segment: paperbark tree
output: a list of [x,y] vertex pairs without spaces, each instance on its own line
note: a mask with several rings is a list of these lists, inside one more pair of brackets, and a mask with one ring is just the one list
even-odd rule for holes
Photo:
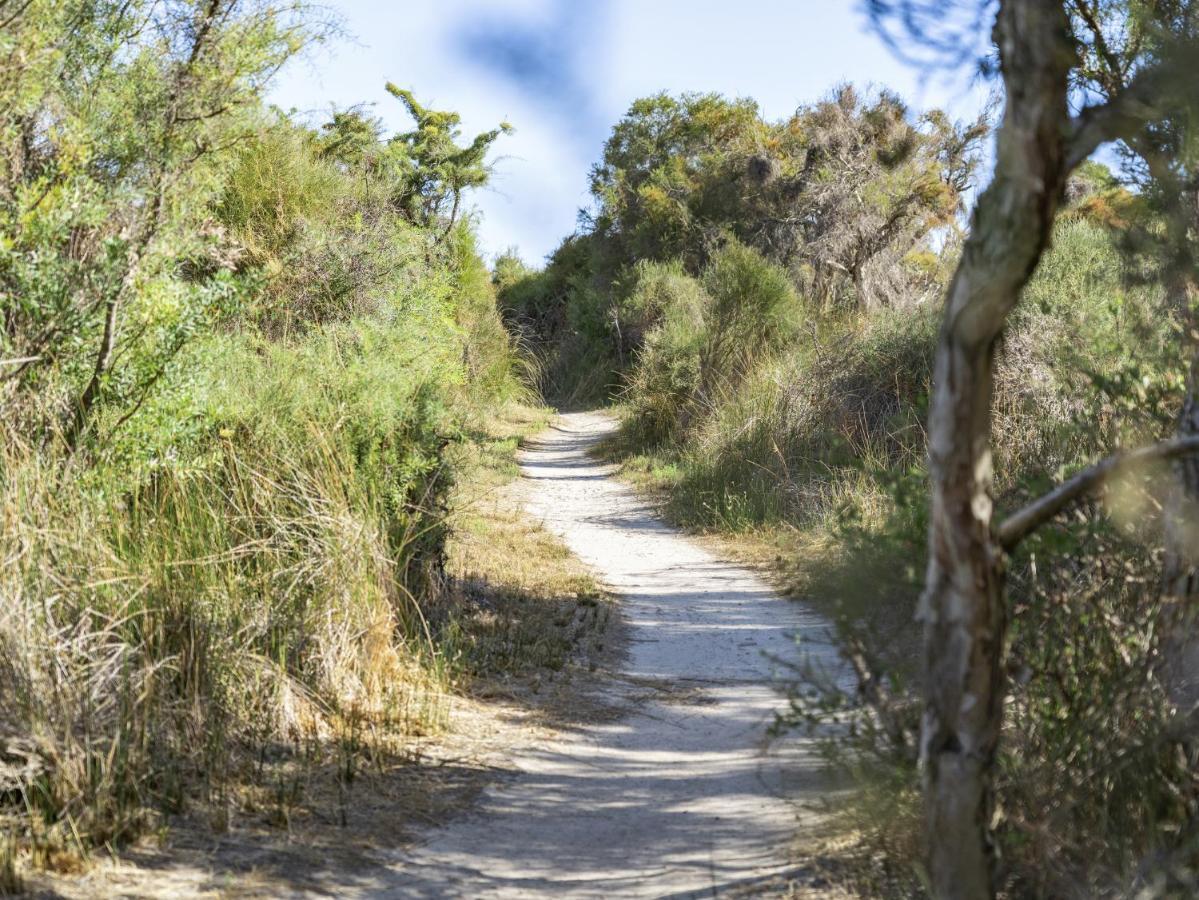
[[1002,719],[1004,686],[1001,665],[1006,618],[1003,596],[1003,552],[992,532],[991,412],[995,342],[1047,245],[1067,174],[1068,78],[1074,59],[1067,18],[1059,5],[1032,0],[1005,0],[994,27],[1008,103],[997,138],[995,178],[979,200],[961,261],[950,286],[936,355],[929,432],[931,503],[928,571],[919,613],[925,628],[926,706],[922,725],[921,756],[924,771],[932,887],[937,897],[989,898],[994,857],[989,828],[992,816],[991,772]]
[[[992,896],[996,856],[991,834],[994,760],[1004,714],[1003,648],[1006,624],[1004,573],[1007,552],[1024,536],[1082,493],[1100,483],[1117,464],[1112,460],[1014,517],[1016,523],[997,530],[993,525],[991,413],[995,348],[1007,320],[1048,245],[1068,174],[1102,143],[1138,134],[1184,72],[1185,55],[1164,55],[1138,71],[1120,94],[1073,117],[1069,109],[1070,89],[1081,59],[1065,1],[1000,0],[993,33],[1006,100],[997,140],[994,178],[980,197],[958,267],[948,291],[936,354],[929,423],[930,520],[928,569],[919,613],[925,629],[925,704],[921,740],[931,886],[935,897],[984,898]],[[896,17],[911,31],[935,22],[937,8],[956,5],[928,0],[876,0],[870,5],[878,18]],[[1164,456],[1191,452],[1194,446],[1185,442]]]

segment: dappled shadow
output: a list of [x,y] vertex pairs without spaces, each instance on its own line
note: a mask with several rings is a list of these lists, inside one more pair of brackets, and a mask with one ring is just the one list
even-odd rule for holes
[[630,632],[625,663],[604,678],[602,693],[618,715],[598,722],[582,717],[519,758],[520,777],[483,794],[476,810],[448,830],[430,833],[422,848],[391,855],[398,867],[389,897],[526,896],[689,896],[756,884],[794,870],[783,852],[804,812],[786,798],[829,796],[829,783],[811,743],[800,738],[771,742],[767,734],[781,704],[778,671],[809,658],[835,672],[839,662],[829,643],[829,623],[781,597],[750,572],[715,558],[660,521],[641,498],[610,477],[611,469],[587,455],[604,429],[585,416],[522,449],[522,475],[532,483],[529,509],[616,593]]
[[335,786],[337,762],[319,767],[306,776],[308,793],[286,826],[276,821],[268,808],[246,809],[247,796],[230,792],[226,814],[234,819],[226,829],[212,824],[222,804],[196,804],[189,812],[168,818],[161,844],[148,842],[122,848],[116,859],[98,858],[92,868],[76,876],[52,876],[31,878],[28,896],[40,898],[121,897],[158,898],[189,896],[374,896],[386,890],[392,875],[374,853],[375,847],[398,847],[411,840],[410,823],[445,826],[467,809],[483,787],[512,777],[511,771],[475,760],[427,759],[382,756],[341,789]]
[[[328,828],[310,838],[235,833],[191,854],[208,890],[223,894],[231,884],[260,886],[260,895],[306,894],[395,898],[690,896],[751,892],[773,880],[803,880],[783,850],[809,812],[789,798],[835,797],[811,741],[795,737],[772,741],[768,733],[781,704],[779,672],[808,658],[836,673],[838,662],[829,642],[829,623],[779,596],[751,573],[715,558],[661,522],[642,499],[611,478],[609,468],[587,456],[601,430],[563,428],[522,448],[522,473],[529,482],[529,509],[619,596],[622,622],[614,622],[602,660],[568,657],[558,672],[512,670],[495,679],[496,717],[552,725],[511,759],[518,771],[507,773],[449,760],[444,765],[448,785],[460,781],[459,800],[477,793],[474,804],[450,803],[442,815],[418,815],[374,781],[354,785],[349,829]],[[489,649],[524,640],[522,615],[542,639],[548,611],[565,623],[591,600],[525,596],[519,587],[477,580],[462,584],[459,613],[476,609]],[[421,820],[433,826],[416,837],[380,826],[389,811],[394,819]]]
[[449,834],[433,835],[430,845],[406,858],[398,896],[433,897],[457,896],[455,885],[467,884],[480,893],[586,896],[636,894],[646,878],[672,880],[671,875],[688,872],[711,886],[740,883],[754,870],[778,868],[777,849],[787,841],[798,814],[780,819],[766,797],[778,798],[828,786],[809,748],[800,742],[767,745],[764,731],[771,720],[772,692],[760,684],[684,684],[635,678],[624,681],[627,716],[527,755],[521,762],[523,772],[511,789],[488,793],[479,808]]

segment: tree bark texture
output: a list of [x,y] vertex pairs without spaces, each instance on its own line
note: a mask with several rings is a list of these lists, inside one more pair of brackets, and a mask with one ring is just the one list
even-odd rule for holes
[[925,632],[925,709],[922,723],[921,758],[925,788],[931,887],[938,898],[990,898],[996,863],[990,832],[993,804],[991,771],[1001,724],[1004,694],[1002,655],[1005,628],[1003,552],[992,531],[991,413],[995,343],[1047,245],[1064,186],[1071,119],[1067,104],[1068,77],[1076,56],[1063,6],[1043,0],[1004,0],[994,26],[1008,102],[997,138],[995,176],[976,206],[971,233],[949,290],[936,353],[929,430],[931,505],[928,572],[920,610]]

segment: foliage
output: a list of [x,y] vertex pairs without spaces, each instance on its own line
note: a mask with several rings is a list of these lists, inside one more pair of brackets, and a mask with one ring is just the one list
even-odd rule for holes
[[630,416],[647,444],[678,438],[685,424],[718,406],[722,398],[735,391],[756,360],[786,346],[795,337],[802,317],[800,302],[784,273],[752,250],[733,243],[717,253],[698,281],[675,267],[648,264],[638,268],[636,284],[622,307],[630,310],[631,318],[646,335],[629,380]]
[[[2,40],[9,50],[0,83],[0,268],[0,303],[5,311],[0,356],[6,359],[2,399],[10,415],[21,415],[32,428],[59,429],[72,449],[92,423],[93,410],[102,404],[136,408],[168,373],[183,345],[227,314],[240,287],[230,265],[237,251],[213,219],[208,204],[218,190],[230,155],[220,150],[244,138],[252,124],[252,111],[269,76],[315,32],[301,4],[268,5],[249,0],[146,2],[119,4],[6,2],[0,12],[9,22]],[[24,402],[31,395],[57,398],[54,404]]]
[[717,95],[654,96],[634,103],[606,145],[603,161],[592,172],[592,191],[598,207],[594,222],[600,258],[610,267],[645,258],[662,261],[678,258],[694,272],[730,234],[790,270],[799,286],[822,305],[848,301],[863,306],[903,303],[905,285],[885,280],[896,259],[937,227],[951,224],[974,165],[973,153],[984,126],[958,127],[937,111],[910,122],[905,106],[887,92],[868,102],[849,86],[840,86],[828,100],[801,109],[788,120],[772,124],[761,119],[752,100],[729,101]]
[[584,237],[570,237],[555,250],[547,267],[541,271],[519,268],[508,262],[495,274],[504,321],[539,362],[538,387],[544,397],[565,408],[580,404],[600,402],[611,394],[621,350],[617,317],[599,301],[591,243]]
[[[233,233],[242,249],[236,265],[238,273],[254,281],[253,308],[244,303],[238,314],[273,334],[282,335],[315,324],[341,321],[386,310],[394,299],[388,295],[399,273],[420,266],[425,237],[394,214],[389,204],[389,181],[377,177],[365,158],[359,170],[349,170],[326,158],[312,133],[285,120],[269,121],[239,152],[216,210],[222,225]],[[362,177],[346,177],[350,171],[362,171]]]
[[[542,272],[509,273],[500,295],[512,319],[546,360],[546,393],[552,399],[602,398],[602,389],[629,374],[650,329],[628,302],[638,288],[638,267],[653,261],[695,278],[729,245],[744,246],[775,266],[818,314],[878,307],[905,308],[923,303],[934,293],[942,257],[935,250],[954,245],[959,214],[985,124],[959,125],[937,110],[914,118],[898,98],[886,93],[866,98],[844,85],[827,100],[801,108],[784,122],[764,121],[752,100],[732,100],[713,94],[657,95],[637,100],[614,128],[590,180],[594,205],[580,232],[564,241]],[[596,371],[603,365],[611,370],[606,378]]]
[[[666,512],[679,523],[747,534],[752,542],[767,542],[784,578],[834,619],[860,688],[848,694],[816,673],[798,673],[791,725],[817,724],[831,761],[849,771],[865,791],[845,813],[847,823],[885,862],[859,886],[867,893],[919,890],[919,795],[915,765],[919,718],[919,632],[914,620],[925,556],[925,419],[938,317],[936,308],[829,315],[802,303],[802,315],[773,348],[765,346],[766,329],[736,338],[746,364],[739,377],[697,404],[714,281],[689,277],[678,262],[640,266],[624,307],[652,320],[623,394],[625,426],[617,448],[633,465],[652,469],[667,492]],[[1128,890],[1146,865],[1167,883],[1182,884],[1192,856],[1179,829],[1195,815],[1195,788],[1190,760],[1169,737],[1169,707],[1151,674],[1158,656],[1155,542],[1161,483],[1146,476],[1114,489],[1106,507],[1098,505],[1041,537],[1012,565],[1012,712],[1005,735],[997,824],[1006,862],[1003,878],[1014,895],[1058,896],[1082,883],[1081,896]],[[1094,456],[1167,433],[1177,409],[1186,366],[1174,321],[1164,315],[1161,275],[1143,255],[1130,255],[1125,228],[1079,213],[1094,193],[1078,192],[999,350],[995,410],[1000,508],[1016,507]],[[846,728],[829,737],[827,718],[833,711]],[[1116,191],[1103,169],[1083,174]]]
[[[456,116],[439,113],[429,132],[386,138],[375,122],[349,109],[318,130],[264,107],[259,97],[278,66],[327,27],[303,5],[169,0],[109,4],[0,2],[0,468],[0,649],[0,814],[6,835],[5,879],[17,858],[47,866],[130,840],[185,807],[198,803],[224,829],[235,796],[266,792],[277,777],[280,796],[299,797],[301,781],[335,769],[341,817],[360,756],[393,754],[409,736],[441,728],[462,654],[445,564],[458,444],[484,413],[525,395],[520,368],[468,223],[444,207],[486,179],[489,138],[450,154]],[[429,627],[435,609],[448,627]]]
[[416,129],[395,136],[388,144],[402,178],[392,201],[415,223],[428,225],[447,215],[445,206],[449,203],[448,220],[444,229],[447,235],[456,223],[463,191],[486,184],[489,173],[484,161],[488,150],[499,136],[513,131],[506,121],[495,129],[479,134],[466,146],[458,145],[460,117],[457,113],[433,110],[420,104],[411,92],[388,83],[387,91],[402,102],[415,123]]

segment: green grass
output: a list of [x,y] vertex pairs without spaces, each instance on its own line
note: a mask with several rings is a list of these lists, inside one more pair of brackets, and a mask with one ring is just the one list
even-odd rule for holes
[[[605,448],[629,479],[657,495],[668,519],[717,538],[726,549],[771,571],[780,586],[828,615],[865,676],[884,679],[888,700],[869,703],[821,692],[814,701],[799,689],[788,722],[800,729],[836,710],[850,731],[824,743],[830,761],[857,779],[861,796],[843,810],[842,874],[866,894],[919,889],[919,792],[915,760],[920,711],[921,635],[915,614],[924,571],[927,497],[924,429],[939,310],[925,308],[858,315],[816,315],[781,348],[748,345],[730,359],[701,354],[708,341],[704,316],[663,317],[633,365],[620,409],[625,427]],[[1164,750],[1165,719],[1152,684],[1155,526],[1152,479],[1122,489],[1137,494],[1141,517],[1109,522],[1100,503],[1047,530],[1011,567],[1012,657],[1031,680],[1013,682],[999,790],[1006,814],[998,827],[1012,889],[1051,896],[1090,863],[1093,891],[1121,882],[1150,854],[1189,858],[1170,833],[1189,817],[1194,783]],[[997,351],[994,438],[999,515],[1102,453],[1154,439],[1170,430],[1185,369],[1169,317],[1160,316],[1160,285],[1123,256],[1112,233],[1084,220],[1060,226],[1053,246]],[[1073,777],[1070,761],[1084,758],[1110,781],[1106,789]],[[1071,645],[1091,647],[1084,659],[1062,649]],[[1135,756],[1137,774],[1118,761]]]

